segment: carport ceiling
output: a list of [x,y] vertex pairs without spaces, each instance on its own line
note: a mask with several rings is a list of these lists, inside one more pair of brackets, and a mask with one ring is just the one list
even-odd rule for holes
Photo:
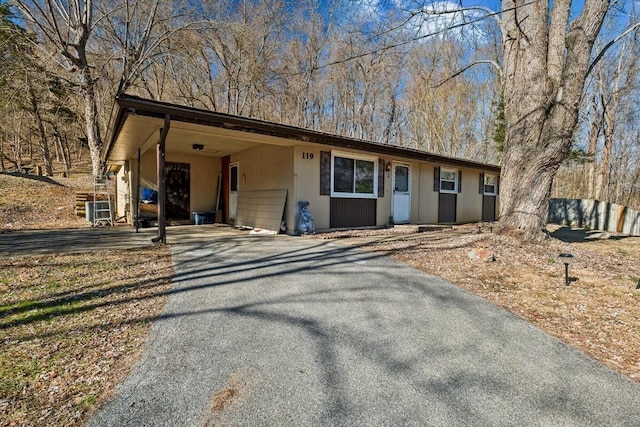
[[[289,146],[301,142],[288,139],[199,124],[186,122],[178,120],[171,120],[170,127],[166,142],[166,152],[217,157],[222,157],[254,147],[260,144],[267,144]],[[154,150],[159,139],[164,120],[160,118],[129,113],[125,117],[119,132],[112,144],[107,159],[108,163],[118,163],[136,157],[138,148],[144,153],[149,150]],[[193,150],[194,143],[204,146],[202,150]]]

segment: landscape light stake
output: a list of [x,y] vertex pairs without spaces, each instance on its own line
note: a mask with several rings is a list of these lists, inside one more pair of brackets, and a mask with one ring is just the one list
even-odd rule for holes
[[565,271],[565,285],[568,286],[570,285],[569,270],[569,265],[570,261],[574,258],[572,254],[568,253],[561,253],[559,256],[563,262],[564,263]]
[[480,234],[482,233],[482,222],[478,222],[479,223],[477,225],[478,229],[477,233]]
[[493,232],[494,222],[492,221],[489,222],[490,233],[492,234]]

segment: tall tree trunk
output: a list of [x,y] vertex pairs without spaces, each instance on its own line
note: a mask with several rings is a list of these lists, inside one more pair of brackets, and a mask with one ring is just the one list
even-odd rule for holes
[[53,145],[55,154],[56,162],[60,162],[61,160],[60,152],[59,149],[58,138],[56,138]]
[[61,130],[54,125],[54,135],[56,141],[54,145],[56,147],[56,151],[60,154],[61,160],[65,167],[65,172],[70,172],[71,165],[70,156],[70,152],[69,147],[66,136],[65,134],[64,139],[61,134]]
[[63,158],[66,173],[70,172],[71,168],[71,155],[67,138],[65,133],[64,139],[58,132],[58,139]]
[[552,4],[542,1],[521,4],[513,0],[503,0],[503,35],[505,119],[506,123],[505,149],[501,179],[501,195],[499,232],[516,235],[528,240],[544,239],[552,183],[560,165],[568,156],[571,147],[572,135],[578,121],[578,110],[590,62],[590,54],[608,8],[608,2],[600,0],[587,0],[580,16],[569,25],[570,0],[555,0]]
[[48,140],[47,137],[42,116],[40,112],[39,104],[33,87],[29,81],[28,84],[28,88],[30,104],[38,127],[39,139],[39,144],[42,153],[45,170],[45,174],[48,176],[53,176],[53,170]]
[[604,143],[601,160],[598,166],[597,171],[594,198],[601,201],[608,201],[607,188],[609,182],[610,164],[610,160],[613,142],[613,135],[607,130],[605,132]]
[[587,175],[587,197],[591,199],[595,199],[595,177],[597,164],[596,159],[597,142],[600,134],[599,129],[598,118],[594,117],[591,124],[589,138],[589,144],[587,154],[588,154]]
[[3,132],[3,136],[0,140],[0,170],[1,172],[5,172],[6,170],[4,162],[5,155],[4,154],[4,141],[7,135],[6,132]]
[[103,143],[100,132],[98,112],[94,81],[92,78],[89,66],[85,64],[81,70],[80,81],[80,90],[84,100],[86,132],[92,167],[92,171],[93,175],[97,176],[102,174],[102,158]]
[[21,168],[22,166],[22,155],[21,140],[19,136],[19,135],[14,134],[14,138],[13,136],[14,141],[12,149],[13,152],[14,162],[16,169],[17,170]]

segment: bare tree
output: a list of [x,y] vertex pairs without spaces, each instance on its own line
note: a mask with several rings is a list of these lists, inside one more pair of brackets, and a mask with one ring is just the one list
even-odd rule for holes
[[174,53],[170,50],[171,39],[195,24],[186,13],[188,3],[180,1],[150,0],[102,0],[95,5],[100,15],[100,32],[94,38],[97,52],[100,56],[99,62],[104,67],[114,68],[108,73],[112,84],[116,85],[115,93],[126,93],[136,86],[152,98],[159,99],[160,86],[151,87],[145,79],[155,79],[155,83],[160,83],[161,75],[166,69],[166,59]]
[[158,58],[166,54],[165,46],[169,39],[184,27],[180,20],[184,15],[181,6],[174,10],[175,3],[156,0],[149,1],[127,0],[106,1],[83,0],[70,1],[64,0],[12,0],[19,9],[25,21],[41,40],[40,47],[52,56],[59,66],[60,74],[75,85],[83,101],[86,138],[90,152],[93,174],[100,174],[102,170],[101,158],[103,146],[101,130],[106,122],[108,114],[100,103],[100,92],[106,82],[114,82],[116,86],[109,86],[105,91],[109,100],[115,93],[124,91],[135,85]]
[[284,77],[278,82],[276,90],[278,95],[275,99],[277,115],[274,119],[284,123],[312,129],[323,129],[326,123],[326,115],[323,108],[328,84],[327,71],[317,68],[326,57],[331,47],[330,38],[333,31],[333,23],[329,20],[325,20],[317,10],[318,3],[308,0],[299,3],[299,7],[294,16],[289,20],[287,32],[292,35],[283,50],[283,59],[279,65],[279,74]]
[[[589,147],[589,153],[593,156],[593,160],[590,164],[589,176],[590,180],[589,185],[592,190],[589,197],[601,200],[610,200],[608,192],[612,164],[611,159],[617,140],[621,144],[624,139],[624,135],[620,135],[619,129],[628,130],[624,124],[624,117],[630,113],[628,106],[632,104],[638,89],[638,41],[632,38],[621,43],[615,51],[616,57],[599,63],[593,73],[592,97],[598,101],[593,104],[592,126],[592,135]],[[601,139],[602,145],[600,152],[595,152]]]
[[46,175],[51,176],[53,175],[53,170],[47,133],[45,129],[45,123],[42,108],[42,103],[39,101],[34,84],[31,79],[27,78],[27,92],[31,113],[37,126],[37,133],[42,154]]
[[216,83],[218,90],[223,96],[216,104],[228,113],[266,118],[269,116],[270,103],[264,101],[271,97],[271,84],[279,78],[275,74],[276,66],[283,44],[282,36],[287,15],[285,4],[282,0],[267,0],[259,2],[240,1],[235,8],[226,2],[217,2],[203,6],[205,17],[209,23],[209,28],[203,35],[206,44],[212,50],[205,52],[215,55],[209,58],[209,67],[217,65],[222,74]]
[[33,28],[36,33],[46,44],[46,48],[53,50],[55,55],[59,55],[60,64],[66,71],[75,75],[75,82],[84,102],[84,112],[87,138],[91,156],[93,174],[100,174],[102,170],[101,158],[103,143],[99,125],[98,108],[95,90],[95,78],[88,56],[88,45],[91,35],[95,28],[94,9],[94,0],[83,0],[68,2],[64,0],[13,0],[22,13],[24,18]]
[[460,44],[452,40],[435,39],[415,48],[412,52],[408,67],[411,77],[407,84],[406,101],[409,105],[409,123],[413,145],[424,150],[447,155],[470,158],[480,156],[485,150],[478,147],[486,145],[489,138],[485,133],[486,129],[478,125],[486,120],[486,98],[491,96],[491,91],[486,88],[484,82],[476,76],[461,75],[453,79],[447,78],[460,69],[465,60],[464,49]]
[[559,167],[569,155],[586,78],[591,66],[592,50],[610,5],[610,1],[586,0],[578,16],[571,20],[571,0],[540,1],[523,3],[512,0],[504,0],[502,22],[504,63],[503,69],[506,133],[502,180],[499,230],[533,240],[543,238],[552,184]]

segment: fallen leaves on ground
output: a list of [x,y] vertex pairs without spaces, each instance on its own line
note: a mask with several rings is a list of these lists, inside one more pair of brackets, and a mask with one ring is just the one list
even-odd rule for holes
[[169,248],[162,245],[138,249],[59,255],[13,257],[0,260],[0,426],[65,426],[82,424],[97,405],[105,401],[120,380],[124,378],[141,351],[151,322],[162,310],[173,274]]
[[74,228],[87,227],[91,224],[82,216],[75,215],[75,192],[93,193],[93,178],[89,175],[79,175],[72,178],[50,177],[45,177],[34,175],[20,175],[0,174],[0,233],[9,231],[33,229]]

